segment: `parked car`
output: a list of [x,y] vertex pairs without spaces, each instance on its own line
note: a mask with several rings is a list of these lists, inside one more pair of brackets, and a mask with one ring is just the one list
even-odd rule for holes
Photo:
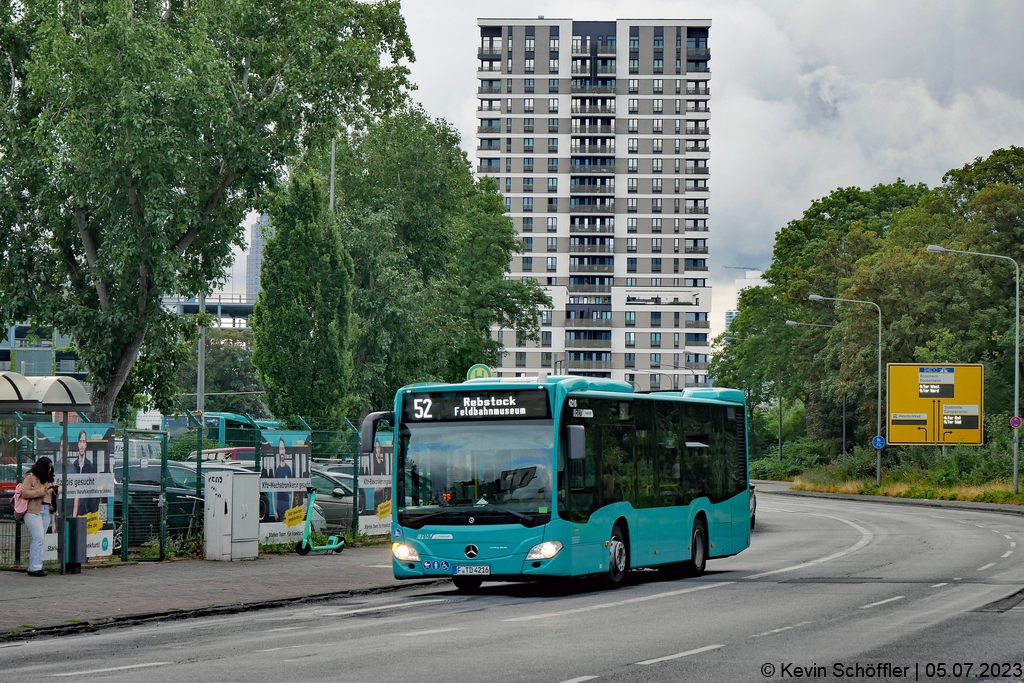
[[[255,455],[255,447],[230,447],[228,448],[217,448],[204,450],[202,454],[204,463],[211,462],[235,462],[246,463],[251,467],[254,461]],[[192,451],[186,460],[193,462],[197,460],[197,451]]]
[[335,529],[341,527],[347,528],[351,526],[353,511],[353,481],[351,475],[328,472],[315,468],[310,471],[311,483],[317,494],[316,504],[322,507],[329,529]]

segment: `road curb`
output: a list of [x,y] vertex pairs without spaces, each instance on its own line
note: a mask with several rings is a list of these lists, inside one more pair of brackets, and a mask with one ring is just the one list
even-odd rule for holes
[[817,492],[793,490],[763,491],[769,495],[784,495],[842,500],[916,506],[991,512],[1019,516],[1024,515],[1024,506],[1019,506],[990,503],[980,503],[968,501],[955,501],[928,499],[904,498],[885,496]]
[[262,601],[205,607],[201,608],[167,611],[103,618],[75,623],[69,623],[0,633],[0,643],[16,642],[42,636],[63,636],[95,632],[101,629],[209,616],[232,614],[304,604],[308,604],[343,598],[391,593],[410,587],[424,587],[446,583],[447,579],[439,580],[411,581],[397,585],[340,591]]

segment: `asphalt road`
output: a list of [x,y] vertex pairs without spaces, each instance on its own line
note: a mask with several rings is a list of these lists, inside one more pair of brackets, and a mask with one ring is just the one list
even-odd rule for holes
[[283,681],[434,682],[731,681],[785,680],[803,674],[817,680],[1024,680],[1024,545],[1024,518],[992,513],[789,497],[759,490],[758,526],[749,549],[736,557],[712,562],[704,578],[669,580],[654,571],[634,572],[629,585],[614,591],[587,581],[558,586],[486,584],[480,595],[462,595],[447,584],[305,606],[100,631],[94,634],[24,641],[0,647],[0,680],[209,681]]

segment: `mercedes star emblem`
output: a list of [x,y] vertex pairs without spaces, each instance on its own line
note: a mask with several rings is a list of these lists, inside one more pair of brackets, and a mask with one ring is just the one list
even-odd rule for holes
[[470,559],[477,557],[478,553],[478,549],[476,545],[471,544],[467,545],[464,551],[466,557]]

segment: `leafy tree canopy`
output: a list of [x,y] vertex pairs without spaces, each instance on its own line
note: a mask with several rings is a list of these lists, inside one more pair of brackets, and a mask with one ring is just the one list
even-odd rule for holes
[[72,335],[91,379],[98,420],[107,421],[135,395],[148,395],[158,409],[171,407],[176,367],[189,357],[183,341],[195,324],[176,317],[161,306],[164,296],[208,291],[223,276],[233,245],[241,244],[241,220],[278,182],[288,161],[342,126],[372,117],[401,103],[408,87],[406,61],[414,58],[397,1],[318,0],[248,3],[112,0],[72,4],[49,0],[1,0],[0,5],[0,159],[0,318],[49,324]]
[[[719,348],[710,370],[717,384],[746,388],[755,402],[763,402],[768,392],[803,399],[811,437],[838,439],[841,400],[846,396],[864,439],[875,433],[878,358],[878,315],[872,306],[806,300],[809,294],[878,303],[882,313],[882,362],[980,362],[986,365],[986,407],[1008,410],[1012,403],[1015,284],[1012,265],[1001,259],[927,253],[928,244],[1024,259],[1024,148],[1010,147],[946,173],[942,185],[932,190],[900,181],[867,189],[841,188],[817,202],[778,233],[772,265],[766,273],[770,287],[745,291],[739,299],[740,314],[727,334],[739,339],[715,341]],[[783,317],[835,328],[779,326]],[[783,369],[773,382],[771,370]]]
[[[362,411],[391,405],[396,390],[404,384],[425,380],[460,380],[473,362],[497,363],[504,349],[490,334],[492,324],[537,336],[537,306],[551,304],[534,280],[505,280],[513,254],[522,248],[493,180],[486,178],[475,184],[456,129],[442,119],[432,119],[420,108],[408,108],[373,122],[364,130],[343,137],[337,148],[337,207],[343,238],[355,265],[353,302],[358,334],[354,350],[352,392],[359,397]],[[328,146],[309,158],[310,165],[326,178],[330,167]]]
[[295,415],[325,417],[342,414],[351,371],[351,294],[352,262],[342,244],[337,224],[329,209],[322,181],[313,177],[292,178],[281,200],[270,210],[272,233],[265,245],[261,270],[261,287],[251,318],[254,344],[252,360],[266,389],[266,402],[275,416],[283,420]]
[[[263,388],[251,359],[252,329],[223,328],[209,330],[206,337],[205,368],[205,409],[210,412],[225,412],[248,415],[258,418],[267,418],[271,416],[263,401]],[[194,345],[188,361],[183,365],[178,376],[178,391],[174,405],[175,413],[196,409],[197,373],[197,349]]]

